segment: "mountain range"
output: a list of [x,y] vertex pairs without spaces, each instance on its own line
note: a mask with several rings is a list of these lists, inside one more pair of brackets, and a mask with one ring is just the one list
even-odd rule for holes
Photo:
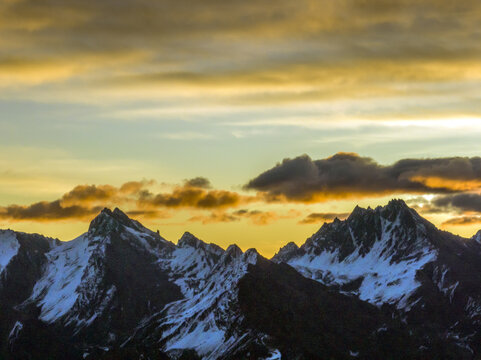
[[236,244],[224,249],[185,233],[175,245],[118,210],[104,209],[90,224],[88,231],[72,241],[65,242],[35,234],[0,229],[0,359],[339,359],[481,359],[481,232],[469,239],[441,231],[400,200],[393,200],[385,206],[374,209],[356,207],[347,219],[326,223],[300,247],[291,242],[286,245],[271,259],[266,259],[253,248],[243,252]]

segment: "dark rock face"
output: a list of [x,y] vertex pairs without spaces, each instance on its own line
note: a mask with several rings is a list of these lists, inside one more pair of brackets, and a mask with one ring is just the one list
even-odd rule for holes
[[29,297],[35,284],[42,275],[42,268],[47,260],[45,255],[58,241],[50,239],[37,234],[28,234],[15,232],[15,236],[20,246],[17,253],[8,264],[5,269],[0,275],[0,302],[6,306],[19,304]]
[[132,331],[138,325],[140,320],[153,315],[159,311],[167,304],[183,297],[179,287],[170,281],[166,272],[158,266],[156,257],[150,253],[132,244],[129,239],[117,232],[112,232],[110,236],[110,240],[106,247],[104,256],[92,260],[102,277],[87,287],[80,302],[75,305],[73,311],[77,312],[80,318],[94,319],[89,325],[81,329],[77,327],[71,328],[75,340],[90,344],[98,344],[100,339],[104,340],[104,346],[117,347]]
[[274,263],[261,259],[256,265],[250,265],[248,274],[239,281],[239,300],[243,311],[246,315],[245,320],[246,327],[257,329],[269,335],[271,345],[279,349],[286,358],[321,359],[350,359],[354,357],[366,359],[382,358],[401,359],[418,357],[417,349],[419,345],[413,337],[409,336],[407,329],[399,320],[393,320],[390,312],[386,309],[381,309],[352,297],[330,291],[329,288],[315,281],[305,278],[288,265]]
[[326,224],[300,247],[293,243],[287,244],[271,261],[263,258],[252,248],[244,252],[234,244],[225,250],[185,232],[176,246],[118,210],[104,209],[91,223],[88,232],[68,243],[35,235],[0,230],[0,307],[0,359],[267,359],[392,359],[477,359],[481,355],[481,235],[465,239],[440,231],[399,200],[393,200],[387,206],[374,209],[356,208],[348,219]]
[[[91,223],[88,233],[76,240],[76,246],[59,248],[66,245],[38,236],[16,235],[21,246],[19,251],[2,274],[2,303],[9,310],[1,314],[9,319],[0,323],[5,326],[2,338],[5,351],[12,357],[28,358],[29,354],[26,349],[31,349],[32,354],[43,354],[47,357],[73,359],[82,357],[99,348],[115,348],[130,335],[141,320],[158,312],[167,304],[183,297],[179,287],[170,281],[167,274],[157,263],[158,259],[154,254],[173,245],[117,210],[105,210]],[[75,280],[75,269],[79,271],[77,288],[71,289],[78,294],[69,311],[52,320],[40,321],[46,305],[42,306],[42,301],[31,298],[36,283],[41,283],[45,272],[56,270],[57,265],[62,272],[72,271],[73,276],[65,278],[58,277],[45,278],[48,286],[41,290],[51,296],[57,295],[52,289],[56,284],[50,280],[64,281],[61,287],[69,287]],[[21,327],[14,339],[7,339],[17,320]],[[61,254],[73,261],[70,268],[61,262]],[[60,250],[47,257],[48,252],[56,247]],[[59,293],[59,300],[64,296],[72,293]]]
[[18,251],[5,268],[0,274],[0,340],[1,352],[5,354],[8,350],[9,343],[8,339],[11,331],[17,321],[24,318],[28,320],[29,314],[23,314],[17,311],[14,307],[25,301],[30,295],[36,282],[41,278],[43,268],[47,260],[45,255],[57,241],[37,234],[28,234],[8,231],[0,231],[1,235],[14,235],[19,245]]

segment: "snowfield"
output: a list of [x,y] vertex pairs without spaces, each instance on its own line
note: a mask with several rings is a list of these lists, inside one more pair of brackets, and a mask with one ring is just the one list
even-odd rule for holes
[[[79,237],[69,242],[62,243],[46,254],[48,260],[48,264],[43,277],[36,283],[29,301],[35,302],[40,306],[41,310],[40,319],[48,323],[54,322],[68,313],[73,307],[79,297],[78,290],[82,283],[82,279],[89,275],[87,270],[90,258],[95,249],[102,245],[99,239],[91,239],[88,234],[84,234]],[[91,279],[95,277],[95,270],[89,269],[94,272],[90,274]]]

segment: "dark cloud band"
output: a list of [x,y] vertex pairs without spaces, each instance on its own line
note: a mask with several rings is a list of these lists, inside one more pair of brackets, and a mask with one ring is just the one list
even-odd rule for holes
[[313,161],[309,156],[305,155],[290,159],[285,159],[280,163],[249,181],[244,188],[248,190],[255,190],[265,193],[269,199],[282,199],[301,202],[312,202],[340,198],[397,194],[431,193],[446,194],[475,189],[481,187],[481,157],[467,158],[459,157],[427,159],[407,159],[401,160],[391,165],[381,165],[370,158],[348,153],[339,153],[331,157]]
[[481,212],[481,194],[475,193],[462,193],[446,196],[438,197],[432,200],[433,205],[439,208],[450,209],[454,209],[463,212]]

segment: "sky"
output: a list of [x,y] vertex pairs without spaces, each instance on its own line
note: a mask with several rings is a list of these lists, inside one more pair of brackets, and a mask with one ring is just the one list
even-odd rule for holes
[[67,241],[87,230],[90,220],[104,207],[118,207],[175,243],[185,230],[224,247],[236,242],[243,250],[253,247],[270,257],[289,240],[301,244],[326,221],[345,217],[357,205],[373,207],[386,204],[392,198],[401,198],[437,226],[463,236],[472,236],[481,226],[481,106],[481,3],[476,0],[457,2],[445,0],[340,0],[336,1],[140,0],[0,0],[0,228],[41,233]]

